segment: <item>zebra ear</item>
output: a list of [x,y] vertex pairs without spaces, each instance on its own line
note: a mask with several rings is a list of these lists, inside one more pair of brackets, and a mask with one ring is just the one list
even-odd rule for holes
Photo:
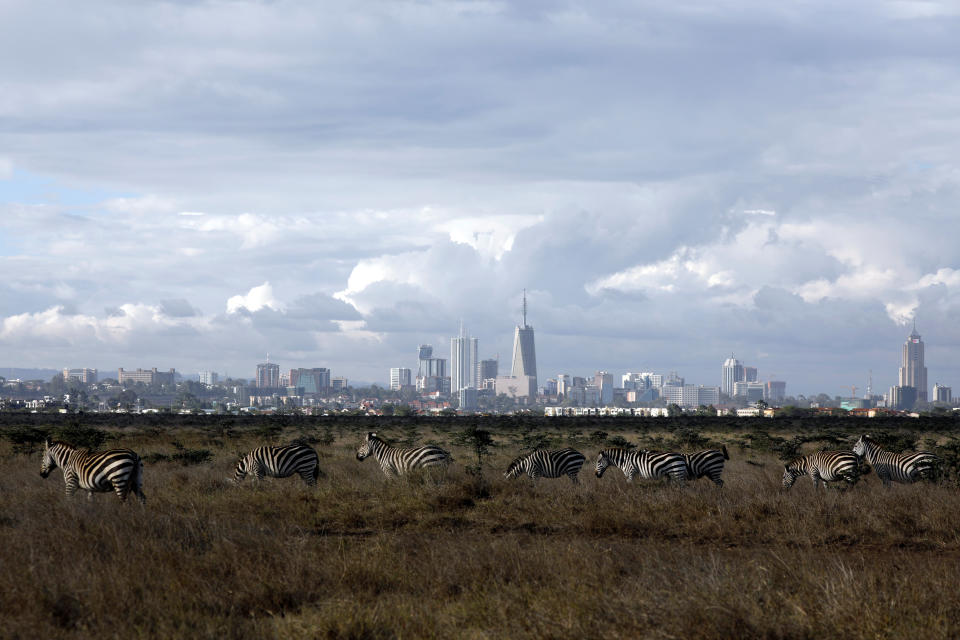
[[377,436],[376,432],[368,432],[368,438],[373,438]]
[[46,436],[44,442],[45,448],[50,448],[51,444],[51,442],[49,436]]

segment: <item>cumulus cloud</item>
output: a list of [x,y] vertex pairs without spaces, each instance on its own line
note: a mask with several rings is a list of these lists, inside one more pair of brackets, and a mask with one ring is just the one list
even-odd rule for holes
[[269,282],[264,282],[263,284],[250,289],[246,295],[237,295],[228,299],[226,307],[227,313],[236,313],[242,309],[248,311],[254,312],[266,308],[274,310],[282,310],[283,306],[274,296],[272,287]]

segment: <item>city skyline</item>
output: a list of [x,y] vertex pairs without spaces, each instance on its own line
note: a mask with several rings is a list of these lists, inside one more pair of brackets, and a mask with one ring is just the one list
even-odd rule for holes
[[216,369],[247,376],[264,352],[291,368],[324,366],[356,380],[383,383],[390,366],[410,366],[411,345],[430,344],[443,353],[460,317],[507,375],[522,286],[535,313],[538,380],[566,372],[681,370],[689,380],[716,385],[718,366],[731,351],[761,374],[789,381],[791,393],[830,392],[865,386],[871,369],[876,390],[898,384],[896,351],[914,318],[927,339],[928,381],[960,380],[960,337],[951,320],[960,309],[960,250],[950,235],[960,183],[954,144],[960,73],[954,42],[955,7],[941,2],[835,4],[819,0],[791,8],[746,0],[686,6],[618,3],[353,3],[320,8],[310,3],[92,3],[47,11],[43,5],[15,1],[4,14],[0,133],[0,367]]

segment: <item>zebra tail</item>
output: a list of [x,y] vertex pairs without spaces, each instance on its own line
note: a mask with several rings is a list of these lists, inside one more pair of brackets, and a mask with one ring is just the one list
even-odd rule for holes
[[315,465],[314,472],[314,476],[315,478],[326,477],[326,474],[321,470],[319,466],[319,462],[318,461]]
[[729,455],[726,446],[724,445],[726,444],[722,445],[722,453],[725,460],[730,460]]

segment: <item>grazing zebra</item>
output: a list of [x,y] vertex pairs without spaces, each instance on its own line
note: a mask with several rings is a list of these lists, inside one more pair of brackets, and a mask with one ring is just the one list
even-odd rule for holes
[[579,483],[577,476],[586,458],[582,453],[571,448],[566,448],[558,450],[549,450],[538,449],[529,454],[519,457],[512,461],[504,475],[508,479],[514,479],[524,472],[535,481],[538,477],[553,478],[558,478],[564,475],[568,476],[575,485]]
[[666,478],[678,483],[683,483],[687,476],[687,463],[683,455],[678,453],[654,452],[643,450],[635,451],[619,448],[614,448],[599,451],[596,467],[596,477],[601,478],[607,467],[612,465],[621,469],[629,482],[633,481],[634,477],[638,476],[643,479]]
[[416,469],[427,468],[439,466],[445,471],[452,461],[452,456],[446,451],[436,446],[429,445],[413,448],[406,448],[392,447],[379,438],[376,433],[370,432],[363,443],[358,449],[356,456],[358,460],[362,461],[372,454],[379,463],[384,474],[388,477],[397,477],[408,473]]
[[826,489],[826,483],[842,480],[852,485],[858,481],[860,473],[858,456],[849,451],[822,451],[806,456],[800,457],[785,465],[782,481],[783,488],[790,489],[798,477],[810,474],[816,489],[822,480]]
[[724,483],[721,477],[725,461],[729,459],[729,455],[724,444],[720,450],[705,450],[691,454],[682,454],[686,463],[686,471],[687,479],[696,480],[706,476],[718,486],[722,487]]
[[301,443],[277,447],[265,446],[259,447],[241,457],[237,465],[234,479],[237,484],[241,483],[248,473],[252,474],[259,482],[265,476],[280,478],[285,478],[297,473],[308,486],[315,486],[317,478],[321,473],[318,462],[318,456],[315,450]]
[[128,449],[116,449],[103,452],[90,452],[89,450],[76,448],[62,442],[45,439],[40,475],[46,479],[52,470],[58,467],[63,470],[66,496],[71,497],[79,487],[87,491],[88,500],[92,500],[93,492],[105,492],[113,490],[121,502],[125,502],[129,492],[133,490],[141,503],[145,503],[146,498],[142,490],[143,478],[143,464],[137,453]]
[[854,454],[864,458],[876,472],[885,486],[889,486],[891,481],[902,483],[912,483],[922,478],[929,478],[933,476],[938,458],[932,453],[923,451],[912,453],[895,453],[886,451],[866,434],[858,439],[853,448]]

